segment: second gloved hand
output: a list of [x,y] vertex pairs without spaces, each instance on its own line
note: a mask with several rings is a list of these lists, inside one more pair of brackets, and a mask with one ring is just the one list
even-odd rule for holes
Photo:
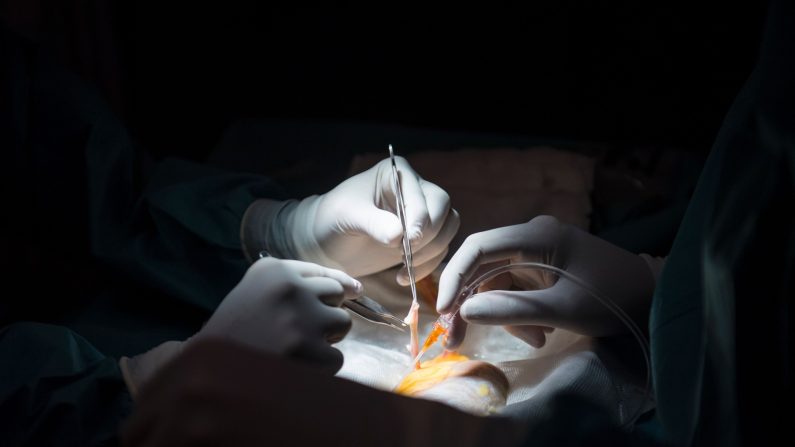
[[[655,284],[652,270],[643,258],[611,244],[576,227],[561,222],[550,216],[540,216],[526,223],[478,233],[468,237],[447,265],[440,279],[437,309],[440,313],[452,312],[458,294],[481,274],[499,265],[523,262],[539,262],[560,268],[589,284],[620,307],[642,328],[646,327],[649,307]],[[556,327],[591,336],[607,336],[629,331],[618,318],[585,290],[571,281],[551,273],[527,269],[504,273],[485,284],[461,306],[460,315],[455,320],[448,339],[448,348],[455,349],[463,341],[467,323],[504,325],[508,331],[535,347],[543,346],[548,332]]]
[[184,342],[172,341],[164,343],[147,352],[130,358],[124,357],[120,363],[129,389],[133,393],[166,363],[176,356],[187,346],[204,339],[221,339],[245,345],[256,350],[307,362],[331,373],[336,372],[342,365],[343,360],[341,352],[329,345],[342,339],[351,327],[351,316],[339,307],[344,300],[362,296],[362,287],[359,282],[340,271],[300,261],[265,258],[253,264],[235,288],[231,290],[200,331]]
[[[342,270],[355,277],[376,273],[401,263],[402,228],[396,209],[396,198],[390,160],[386,158],[366,171],[347,179],[328,193],[298,201],[278,202],[260,200],[252,204],[244,219],[243,241],[249,254],[264,249],[279,257],[303,260]],[[402,157],[396,157],[406,207],[407,227],[412,247],[416,275],[418,280],[429,274],[441,263],[460,224],[457,212],[450,207],[450,198],[446,192],[434,184],[423,180]],[[404,267],[398,274],[397,281],[403,285],[409,284]]]
[[342,354],[328,344],[341,340],[350,328],[351,319],[347,311],[339,308],[344,299],[354,298],[361,295],[362,288],[360,283],[343,272],[300,261],[265,258],[253,264],[240,282],[225,298],[201,330],[188,341],[210,337],[231,340],[259,350],[307,361],[335,371],[342,366]]

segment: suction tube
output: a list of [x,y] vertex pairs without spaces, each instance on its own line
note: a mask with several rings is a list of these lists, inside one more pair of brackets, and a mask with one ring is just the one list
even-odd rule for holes
[[[641,403],[637,411],[623,426],[629,426],[635,422],[640,415],[645,403],[651,399],[651,374],[650,357],[648,347],[648,341],[641,330],[629,316],[613,301],[597,290],[590,284],[576,276],[562,269],[547,264],[535,262],[520,262],[497,267],[484,273],[466,287],[459,296],[455,303],[455,311],[440,316],[438,322],[445,330],[449,329],[455,316],[459,313],[461,306],[467,298],[473,295],[482,284],[500,274],[514,270],[530,269],[541,270],[553,273],[560,277],[568,279],[586,291],[594,298],[614,314],[630,331],[635,338],[642,352],[646,368],[645,390],[646,400]],[[417,356],[418,359],[426,349]]]

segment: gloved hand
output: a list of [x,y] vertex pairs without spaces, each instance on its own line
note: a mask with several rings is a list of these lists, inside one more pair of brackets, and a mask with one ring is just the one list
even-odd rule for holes
[[[550,216],[539,216],[526,223],[478,233],[468,237],[446,266],[440,278],[437,310],[441,313],[452,312],[456,295],[482,273],[501,264],[535,261],[563,269],[589,284],[620,307],[644,330],[647,326],[648,313],[655,284],[652,272],[644,259],[613,245],[574,226],[563,223]],[[467,323],[505,325],[508,331],[535,347],[543,346],[548,332],[557,327],[590,336],[606,336],[629,331],[618,318],[585,290],[569,280],[550,273],[537,270],[516,270],[501,275],[485,284],[461,306],[460,315],[455,319],[448,338],[448,349],[455,349],[462,343]]]
[[342,354],[328,343],[340,341],[351,327],[351,319],[347,312],[338,308],[344,299],[360,297],[363,289],[360,283],[342,272],[306,262],[265,258],[252,265],[238,284],[225,298],[201,330],[185,342],[167,342],[143,354],[122,360],[121,364],[128,386],[133,392],[159,368],[189,345],[203,339],[214,338],[229,340],[265,352],[298,359],[314,364],[325,370],[336,372],[342,365]]
[[[385,159],[366,171],[347,179],[328,193],[318,196],[312,196],[301,201],[276,202],[260,199],[250,206],[243,221],[243,246],[249,254],[264,249],[276,256],[302,260],[342,270],[355,277],[376,273],[402,262],[402,229],[396,209],[396,198],[390,160]],[[437,186],[422,179],[402,157],[396,157],[406,207],[407,227],[412,245],[415,271],[418,280],[428,275],[439,265],[459,227],[458,213],[451,208],[448,194]],[[397,282],[408,285],[405,267],[398,272]]]

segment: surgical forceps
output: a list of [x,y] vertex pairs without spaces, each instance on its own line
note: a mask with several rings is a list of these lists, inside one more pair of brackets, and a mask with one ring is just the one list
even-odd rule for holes
[[[342,306],[358,316],[373,323],[385,325],[404,332],[408,325],[401,319],[395,316],[385,308],[374,300],[363,295],[362,297],[343,301]],[[259,253],[259,259],[270,257],[270,254],[264,250]]]

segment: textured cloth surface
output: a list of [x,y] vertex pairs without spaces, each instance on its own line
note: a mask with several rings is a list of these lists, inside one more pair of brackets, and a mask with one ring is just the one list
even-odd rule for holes
[[[633,362],[614,362],[614,358],[637,356],[638,348],[632,339],[620,345],[606,345],[593,339],[562,330],[555,330],[548,338],[547,345],[537,350],[509,334],[501,327],[470,325],[460,352],[473,359],[482,360],[495,364],[505,375],[510,383],[505,414],[519,418],[530,417],[544,409],[558,393],[574,394],[595,405],[607,414],[612,422],[619,424],[636,415],[641,405],[646,410],[650,403],[643,400],[643,369]],[[392,390],[411,369],[411,360],[408,349],[409,334],[354,317],[353,327],[347,337],[335,346],[343,352],[345,360],[338,376],[384,390]],[[399,317],[404,317],[410,303],[410,291],[394,283],[395,270],[361,278],[366,294],[375,299]],[[421,301],[420,312],[420,340],[427,336],[436,317],[435,311]],[[438,343],[426,355],[426,360],[442,352]]]

